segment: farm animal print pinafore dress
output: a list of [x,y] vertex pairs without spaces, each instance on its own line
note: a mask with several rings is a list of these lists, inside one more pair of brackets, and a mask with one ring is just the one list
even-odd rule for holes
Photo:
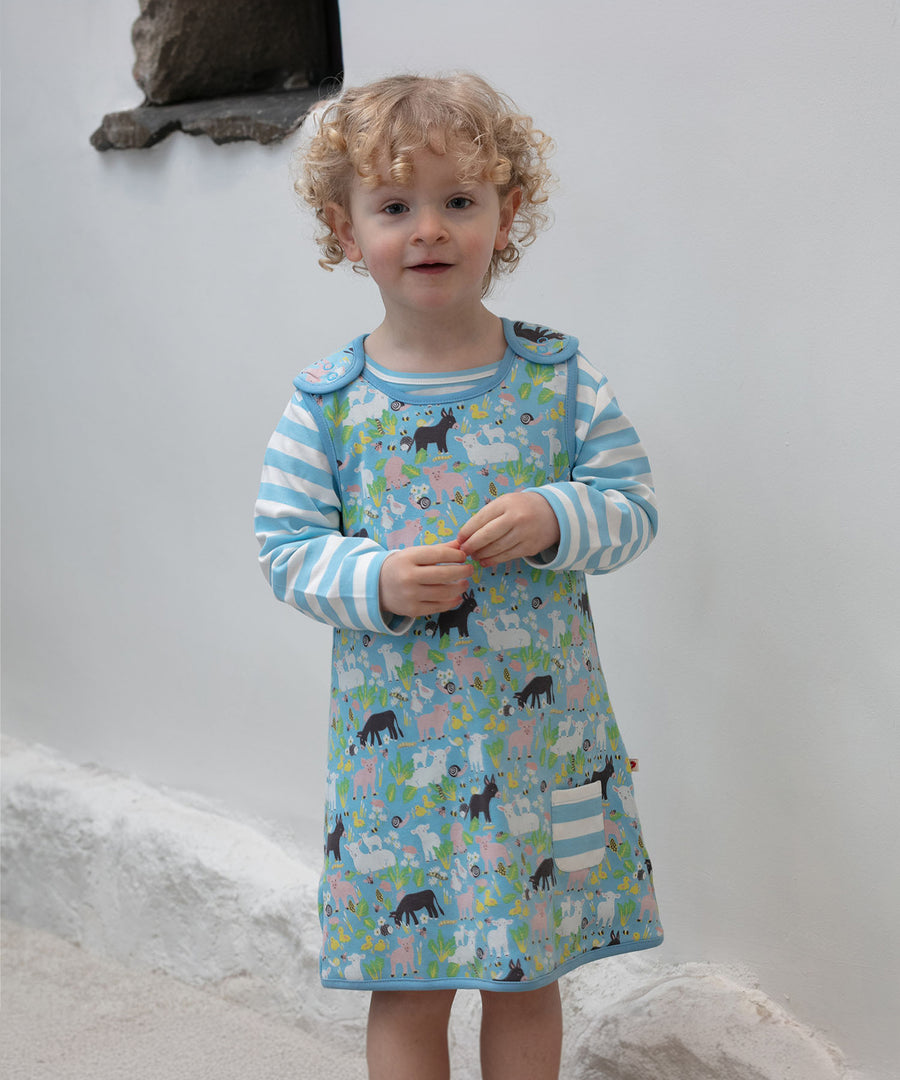
[[[583,568],[604,573],[644,550],[656,526],[644,452],[603,380],[579,355],[575,339],[532,324],[504,322],[509,349],[492,378],[453,395],[421,399],[382,382],[365,367],[364,337],[297,376],[295,401],[272,441],[258,507],[263,561],[277,594],[334,626],[323,875],[318,896],[322,931],[321,976],[324,986],[366,989],[464,987],[515,991],[535,988],[592,959],[657,945],[662,939],[650,863],[635,803],[630,762],[610,704],[596,646]],[[389,550],[447,540],[486,502],[506,492],[540,487],[561,520],[560,550],[496,568],[477,568],[461,606],[432,618],[384,617],[377,608],[377,571]]]

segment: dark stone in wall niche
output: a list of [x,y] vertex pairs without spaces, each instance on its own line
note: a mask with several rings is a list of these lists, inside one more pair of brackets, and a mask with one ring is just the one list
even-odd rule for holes
[[314,84],[332,73],[322,61],[330,55],[327,20],[322,0],[140,0],[141,13],[131,29],[136,58],[132,74],[150,104],[161,105],[251,91],[278,89],[296,89]]
[[302,90],[229,96],[203,101],[196,101],[164,106],[146,105],[127,111],[106,114],[100,127],[91,137],[91,143],[97,150],[148,148],[178,129],[192,135],[207,135],[219,144],[243,140],[253,140],[265,144],[278,141],[297,128],[306,114],[322,96],[316,88]]

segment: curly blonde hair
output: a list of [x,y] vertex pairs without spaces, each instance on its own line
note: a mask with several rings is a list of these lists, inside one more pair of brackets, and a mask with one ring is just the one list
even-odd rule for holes
[[550,138],[517,110],[515,104],[475,74],[459,73],[441,77],[407,75],[393,76],[356,88],[349,88],[317,110],[318,127],[305,147],[299,151],[298,175],[294,185],[296,193],[314,209],[320,228],[316,238],[323,254],[319,264],[329,271],[346,257],[326,215],[329,203],[347,208],[354,174],[372,187],[384,181],[377,168],[388,158],[390,180],[403,184],[411,179],[413,153],[426,148],[440,155],[449,151],[460,155],[461,180],[482,179],[495,183],[501,200],[513,187],[521,190],[521,201],[506,247],[494,253],[485,278],[484,294],[498,274],[512,272],[525,248],[550,219],[544,208],[553,178],[546,161],[554,146]]

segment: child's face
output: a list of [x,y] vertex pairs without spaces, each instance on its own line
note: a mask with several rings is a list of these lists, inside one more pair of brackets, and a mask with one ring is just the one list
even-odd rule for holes
[[462,316],[473,304],[481,304],[483,282],[494,251],[504,249],[521,195],[517,188],[501,197],[496,186],[487,180],[459,180],[459,156],[452,152],[440,155],[424,148],[412,154],[412,178],[408,186],[385,181],[374,188],[366,186],[358,176],[353,176],[347,209],[331,203],[329,211],[332,226],[350,262],[363,262],[378,286],[387,312],[392,315],[457,312]]

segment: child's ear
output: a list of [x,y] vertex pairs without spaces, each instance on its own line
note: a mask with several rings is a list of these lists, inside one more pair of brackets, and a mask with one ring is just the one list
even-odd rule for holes
[[501,200],[499,224],[494,246],[495,250],[502,251],[508,244],[510,230],[522,199],[522,191],[518,186],[510,190]]
[[347,210],[338,203],[330,202],[325,206],[325,215],[329,225],[337,238],[348,260],[352,262],[359,262],[362,258],[362,252],[356,241],[351,218]]

